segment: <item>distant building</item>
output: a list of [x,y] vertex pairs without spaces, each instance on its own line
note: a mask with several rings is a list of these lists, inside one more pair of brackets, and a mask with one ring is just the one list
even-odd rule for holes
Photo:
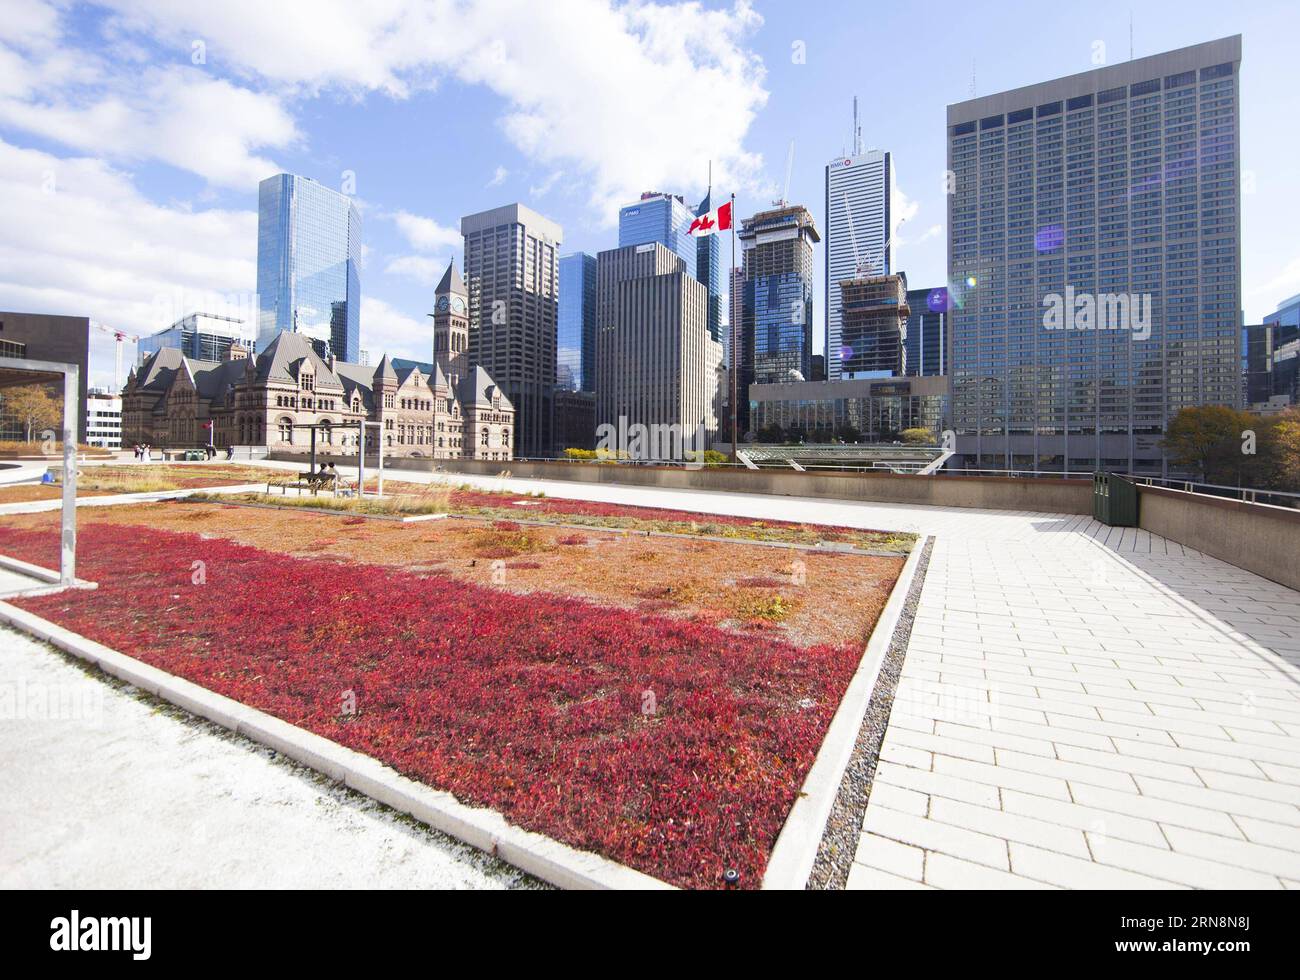
[[555,391],[555,414],[556,446],[561,450],[570,448],[594,450],[596,438],[596,396],[594,392],[577,391],[560,388]]
[[947,325],[949,314],[948,290],[943,287],[924,289],[908,289],[906,296],[908,311],[904,346],[906,354],[905,373],[909,376],[937,376],[946,374]]
[[[810,211],[801,205],[782,205],[756,214],[742,222],[738,236],[743,252],[744,285],[739,378],[742,391],[752,384],[780,383],[807,380],[811,373],[813,304],[814,244],[821,240]],[[740,406],[740,433],[747,431],[748,407],[742,398]]]
[[826,381],[825,355],[814,354],[812,357],[812,365],[810,381]]
[[687,233],[695,217],[695,211],[686,205],[682,196],[658,192],[645,192],[639,201],[620,208],[618,248],[651,243],[660,243],[681,258],[689,275],[698,279],[698,241]]
[[1246,341],[1246,400],[1252,411],[1274,411],[1300,403],[1300,295],[1283,302],[1276,311],[1265,318],[1264,323],[1245,327]]
[[904,340],[910,309],[905,275],[900,274],[859,277],[845,280],[839,284],[841,295],[841,333],[842,337],[841,380],[901,376],[906,373]]
[[119,394],[112,392],[107,389],[92,389],[88,391],[86,406],[86,437],[85,441],[88,445],[110,449],[120,449],[122,445],[122,399]]
[[[85,406],[88,386],[89,336],[90,322],[88,317],[12,312],[0,312],[0,357],[35,360],[74,364],[79,368],[78,386],[80,403]],[[78,441],[84,442],[86,437],[85,419],[83,412],[79,421]],[[0,408],[0,427],[13,432],[13,426],[4,417]]]
[[[722,331],[721,308],[721,287],[722,283],[721,256],[721,234],[699,236],[696,240],[696,277],[708,289],[708,329],[712,338],[726,346]],[[695,209],[696,216],[707,214],[713,207],[710,187],[709,191]]]
[[708,333],[706,287],[691,274],[682,258],[658,242],[607,250],[598,254],[597,385],[596,422],[618,428],[633,425],[679,426],[683,435],[693,440],[701,424],[709,441],[717,436],[723,348]]
[[232,345],[239,344],[249,351],[256,352],[256,341],[250,336],[254,329],[239,319],[222,315],[194,311],[158,333],[140,339],[137,346],[137,363],[141,363],[150,356],[165,347],[175,348],[187,357],[199,360],[217,361],[226,359]]
[[925,428],[938,438],[948,426],[948,379],[940,377],[873,379],[759,385],[749,388],[749,398],[754,406],[753,428],[761,441],[829,442],[833,439],[849,442],[893,441],[907,428]]
[[825,278],[825,350],[828,380],[840,380],[842,355],[840,282],[863,275],[893,274],[897,266],[892,236],[891,198],[895,180],[891,153],[877,149],[863,150],[855,131],[855,152],[830,161],[825,168],[825,227],[826,231]]
[[306,336],[281,332],[263,352],[253,357],[234,348],[225,362],[190,360],[174,348],[163,348],[132,371],[123,394],[122,440],[127,444],[142,443],[168,448],[187,448],[207,445],[209,421],[213,445],[262,447],[272,452],[306,453],[312,443],[308,425],[316,425],[317,452],[342,455],[357,453],[358,420],[380,423],[382,434],[367,430],[367,446],[382,437],[385,455],[439,459],[510,460],[515,413],[509,400],[481,368],[473,368],[453,386],[438,366],[431,376],[416,367],[397,370],[386,355],[375,368],[320,357]]
[[470,362],[482,367],[500,386],[519,416],[514,438],[516,455],[534,457],[551,455],[555,451],[554,438],[553,398],[556,382],[559,285],[559,253],[563,235],[562,226],[518,203],[463,217],[460,224],[465,241],[465,277],[469,300],[470,326],[469,330]]
[[595,391],[596,281],[597,261],[594,256],[579,252],[560,257],[559,266],[559,297],[556,386],[562,391]]
[[318,354],[330,354],[344,361],[357,362],[360,351],[360,289],[358,269],[361,246],[359,213],[351,198],[305,177],[284,173],[264,179],[259,185],[257,284],[259,311],[256,338],[258,349],[265,349],[280,331],[299,332],[314,341]]

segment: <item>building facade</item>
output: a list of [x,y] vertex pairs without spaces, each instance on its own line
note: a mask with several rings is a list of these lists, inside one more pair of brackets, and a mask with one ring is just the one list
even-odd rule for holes
[[596,423],[623,430],[632,425],[678,426],[683,435],[693,440],[700,425],[710,443],[716,437],[721,406],[722,348],[708,333],[708,289],[691,274],[681,257],[657,242],[604,251],[598,255],[598,286]]
[[825,168],[825,215],[826,243],[825,266],[825,347],[827,379],[838,380],[841,376],[841,310],[838,283],[863,275],[883,275],[893,273],[896,267],[892,231],[891,201],[894,184],[893,162],[890,152],[872,149],[863,151],[859,148],[854,154],[833,159]]
[[906,276],[899,274],[859,277],[842,281],[839,285],[841,296],[841,333],[842,337],[841,380],[903,376],[906,372],[905,340],[910,312]]
[[[714,234],[696,237],[696,278],[706,286],[708,297],[708,328],[711,337],[726,346],[722,328],[721,301],[722,270],[721,265],[721,235]],[[708,213],[712,208],[711,187],[705,197],[696,208],[695,213],[697,217]]]
[[470,315],[469,342],[471,363],[483,368],[501,387],[519,417],[514,434],[516,456],[545,457],[554,453],[554,391],[556,382],[559,291],[559,255],[563,234],[560,225],[517,203],[461,218],[461,229],[465,242],[465,273]]
[[[801,205],[775,207],[744,220],[737,236],[742,247],[744,280],[738,375],[742,392],[751,385],[805,381],[811,376],[813,309],[814,244],[821,240],[810,211]],[[750,429],[747,402],[740,400],[738,426],[742,435]]]
[[366,432],[367,446],[382,438],[385,455],[447,459],[511,460],[516,413],[509,399],[481,367],[470,366],[463,353],[468,331],[467,304],[457,304],[456,285],[445,277],[435,301],[435,363],[397,366],[385,355],[375,368],[322,357],[304,334],[281,332],[262,353],[254,355],[236,345],[223,361],[202,361],[186,357],[177,348],[162,348],[131,374],[122,395],[122,437],[126,444],[143,443],[165,448],[191,448],[205,445],[262,447],[272,452],[307,452],[312,443],[310,426],[316,426],[316,448],[320,453],[356,454],[359,422],[379,423]]
[[962,463],[996,469],[1081,470],[1099,468],[1156,474],[1168,472],[1160,445],[1167,420],[1182,408],[1208,404],[1241,403],[1239,91],[1239,35],[952,105],[947,112],[948,167],[953,191],[949,200],[950,369],[957,450]]
[[[11,312],[0,312],[0,357],[36,360],[75,364],[78,368],[79,403],[84,406],[87,400],[90,320],[86,317]],[[84,443],[86,438],[85,413],[81,412],[77,440]],[[9,429],[14,428],[0,418],[0,426]]]
[[258,314],[256,341],[258,349],[265,349],[280,331],[299,332],[312,340],[319,354],[330,354],[343,361],[357,362],[360,351],[360,287],[358,270],[361,246],[359,213],[351,198],[305,177],[284,173],[264,179],[259,185],[257,282]]
[[559,295],[556,386],[558,390],[594,392],[596,317],[596,280],[597,262],[594,256],[579,252],[560,257],[559,266]]
[[690,276],[698,279],[698,241],[688,233],[696,214],[680,196],[659,192],[642,193],[641,199],[620,209],[618,248],[658,242],[681,258]]
[[946,374],[947,349],[947,329],[949,310],[949,294],[945,286],[934,288],[909,289],[906,294],[908,313],[904,342],[905,352],[905,373],[909,376],[938,376]]
[[801,441],[823,443],[835,439],[847,442],[892,442],[907,428],[925,428],[938,439],[948,426],[948,378],[939,377],[875,379],[754,385],[748,395],[753,404],[755,430],[761,441]]
[[120,396],[106,389],[92,389],[88,392],[86,404],[86,443],[92,446],[116,450],[122,448],[122,400]]
[[1246,326],[1246,367],[1245,384],[1247,407],[1257,411],[1274,411],[1300,403],[1300,295],[1283,302],[1261,325]]
[[198,360],[220,361],[226,359],[231,347],[237,343],[250,351],[256,351],[256,342],[250,335],[256,328],[251,328],[239,319],[223,315],[195,312],[186,316],[159,332],[139,340],[137,347],[137,364],[142,363],[149,356],[166,347],[176,348],[186,356]]

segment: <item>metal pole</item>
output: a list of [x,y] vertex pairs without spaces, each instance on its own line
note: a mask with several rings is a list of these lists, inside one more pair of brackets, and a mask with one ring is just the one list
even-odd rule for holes
[[[739,340],[739,326],[736,310],[731,310],[730,315],[732,332],[730,364],[731,406],[731,462],[733,466],[737,461],[738,437],[737,427],[738,423],[737,384],[737,348]],[[734,297],[735,247],[735,192],[730,195],[731,211],[731,272],[728,282],[729,289]]]
[[76,440],[78,425],[79,368],[73,365],[64,374],[63,411],[63,473],[60,584],[66,588],[75,585],[76,539],[76,491],[77,477],[76,454]]
[[380,432],[378,443],[379,448],[378,455],[378,472],[377,495],[381,499],[383,495],[384,455],[384,434]]

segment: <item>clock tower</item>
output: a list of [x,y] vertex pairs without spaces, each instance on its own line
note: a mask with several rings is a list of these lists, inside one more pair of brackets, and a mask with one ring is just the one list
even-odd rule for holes
[[468,374],[468,332],[469,328],[468,293],[462,277],[456,268],[453,259],[435,290],[435,312],[431,314],[434,321],[434,362],[442,371],[453,391],[461,378]]

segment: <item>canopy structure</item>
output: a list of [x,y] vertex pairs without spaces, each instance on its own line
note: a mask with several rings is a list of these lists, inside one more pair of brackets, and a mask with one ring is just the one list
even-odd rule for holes
[[58,583],[62,588],[76,585],[76,496],[77,468],[76,463],[78,422],[82,408],[79,397],[79,367],[75,364],[0,357],[0,393],[3,389],[43,383],[61,383],[63,394],[62,446],[63,450],[62,515],[61,552]]
[[366,429],[376,429],[376,443],[378,455],[378,474],[377,497],[383,497],[384,464],[384,443],[382,435],[382,424],[374,421],[357,420],[334,423],[313,423],[295,425],[296,429],[307,429],[311,431],[309,465],[309,469],[314,471],[317,466],[317,430],[324,430],[331,434],[342,429],[356,429],[358,433],[357,448],[357,458],[358,478],[357,491],[358,497],[364,496],[365,474]]

